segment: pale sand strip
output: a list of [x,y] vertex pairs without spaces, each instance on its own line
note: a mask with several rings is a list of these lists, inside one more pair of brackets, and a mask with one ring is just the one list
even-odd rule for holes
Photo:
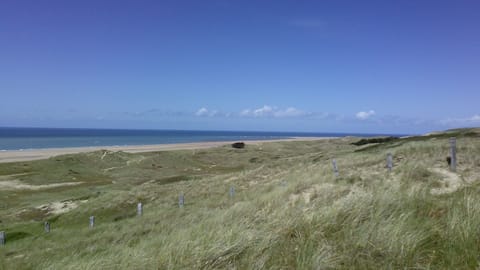
[[[27,149],[29,150],[14,150],[0,151],[0,163],[24,161],[44,159],[59,155],[79,153],[89,152],[101,150],[118,151],[122,151],[132,153],[179,150],[202,149],[221,146],[240,141],[239,140],[235,141],[202,142],[188,143],[169,144],[147,145],[115,146],[76,147],[68,148]],[[258,140],[250,141],[248,140],[244,141],[247,145],[252,144],[256,145],[267,142],[290,141],[308,141],[317,140],[332,139],[335,137],[294,137],[294,138],[271,140]]]
[[0,181],[0,190],[14,190],[19,189],[36,190],[53,188],[67,186],[72,186],[81,184],[84,182],[66,182],[49,184],[41,185],[32,185],[24,183],[19,180],[7,180],[5,181]]

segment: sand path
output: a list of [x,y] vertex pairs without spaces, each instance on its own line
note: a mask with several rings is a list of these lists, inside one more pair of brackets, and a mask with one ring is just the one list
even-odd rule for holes
[[438,188],[434,188],[431,190],[431,194],[435,195],[446,194],[454,192],[464,185],[462,180],[457,174],[445,169],[437,168],[433,168],[432,171],[436,173],[441,175],[442,177],[441,181],[443,185],[443,187]]
[[0,181],[0,190],[36,190],[53,188],[65,186],[72,186],[81,184],[84,182],[66,182],[49,184],[39,185],[31,185],[23,182],[19,180],[3,180],[5,181]]

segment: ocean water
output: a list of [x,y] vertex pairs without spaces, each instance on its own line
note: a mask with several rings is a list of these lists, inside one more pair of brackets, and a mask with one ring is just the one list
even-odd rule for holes
[[22,128],[0,127],[0,151],[12,150],[52,148],[83,147],[88,146],[114,146],[137,145],[164,144],[196,142],[227,141],[240,141],[281,139],[293,137],[321,137],[366,136],[389,135],[387,134],[319,133],[285,132],[263,132],[241,131],[201,131],[179,130],[132,130],[110,129],[79,129],[47,128]]

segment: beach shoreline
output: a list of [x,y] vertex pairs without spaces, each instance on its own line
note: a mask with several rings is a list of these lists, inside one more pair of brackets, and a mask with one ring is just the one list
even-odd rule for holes
[[[60,155],[91,152],[100,150],[117,151],[122,151],[130,153],[152,152],[159,151],[189,150],[198,149],[202,149],[223,146],[234,142],[238,142],[241,140],[236,140],[234,141],[195,142],[187,143],[161,144],[145,145],[106,146],[95,146],[79,147],[57,148],[30,149],[16,150],[8,150],[0,151],[0,163],[18,162],[45,159]],[[262,143],[288,141],[309,141],[330,139],[334,139],[338,137],[290,137],[292,138],[261,140],[247,140],[243,141],[248,145],[249,144],[257,145]]]

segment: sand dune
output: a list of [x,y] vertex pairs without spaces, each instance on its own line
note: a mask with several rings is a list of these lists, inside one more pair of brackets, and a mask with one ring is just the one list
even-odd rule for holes
[[[234,141],[220,141],[218,142],[201,142],[189,143],[169,144],[147,145],[115,146],[106,146],[84,147],[60,148],[34,149],[22,150],[9,150],[0,152],[0,163],[45,159],[55,156],[61,155],[95,151],[104,149],[111,151],[123,151],[131,153],[177,150],[199,149],[216,147],[232,143]],[[266,140],[246,141],[247,144],[258,144],[275,141],[305,141],[325,139],[330,139],[333,137],[294,137],[294,138],[271,140]]]

